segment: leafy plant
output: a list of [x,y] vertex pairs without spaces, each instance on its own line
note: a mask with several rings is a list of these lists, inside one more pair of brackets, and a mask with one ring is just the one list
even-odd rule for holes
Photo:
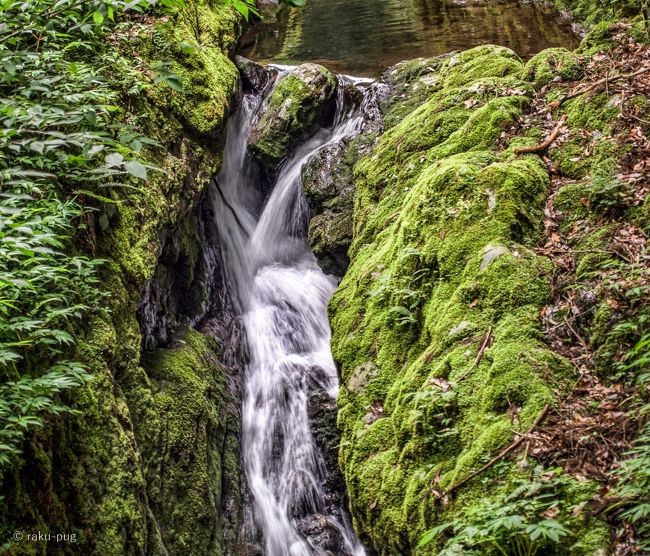
[[627,185],[616,178],[612,171],[607,173],[594,175],[590,184],[586,189],[588,198],[593,206],[602,210],[613,210],[624,209],[628,204],[627,198],[630,192],[630,188]]
[[[650,422],[646,422],[640,435],[637,439],[633,448],[628,454],[629,458],[622,463],[621,467],[614,472],[620,481],[617,494],[626,500],[624,502],[625,508],[620,516],[634,525],[639,539],[640,548],[645,552],[650,551]],[[650,403],[642,409],[642,414],[647,415],[650,411]]]
[[0,0],[0,381],[0,466],[9,465],[19,454],[25,434],[33,427],[42,426],[47,415],[73,411],[59,401],[59,394],[90,379],[82,364],[69,360],[80,320],[99,308],[104,296],[95,270],[103,261],[74,254],[70,239],[83,233],[82,219],[87,211],[80,202],[83,198],[107,199],[98,192],[105,187],[131,187],[132,180],[146,180],[148,166],[138,159],[142,145],[155,143],[129,125],[115,121],[121,90],[139,92],[149,81],[137,72],[126,73],[125,81],[111,80],[104,52],[105,36],[120,16],[129,11],[163,10],[180,6],[180,0],[92,1],[67,0]]
[[255,0],[226,0],[226,3],[234,8],[238,12],[248,21],[251,13],[256,16],[260,17],[260,13],[257,9]]
[[[650,552],[650,421],[647,417],[650,413],[650,404],[644,404],[639,411],[640,419],[645,422],[632,450],[627,454],[628,458],[614,472],[614,476],[619,479],[617,494],[624,499],[622,503],[625,508],[620,516],[634,525],[638,536],[641,549]],[[638,343],[631,349],[626,360],[626,370],[637,374],[637,381],[645,394],[650,383],[650,331],[642,336]]]
[[391,305],[386,316],[399,326],[404,327],[417,323],[419,310],[426,300],[431,286],[427,281],[431,270],[427,267],[421,269],[422,254],[416,249],[408,247],[403,249],[398,260],[399,268],[399,274],[393,277],[383,276],[376,290],[371,291],[371,296],[381,299],[389,299]]
[[553,553],[552,547],[571,535],[570,530],[557,518],[561,513],[558,506],[557,489],[561,486],[562,478],[559,470],[545,470],[538,466],[533,471],[531,476],[518,477],[507,494],[502,493],[493,499],[488,499],[470,507],[465,513],[456,516],[453,520],[440,524],[423,535],[417,546],[423,547],[437,540],[440,546],[438,556],[465,555],[479,555],[528,556]]

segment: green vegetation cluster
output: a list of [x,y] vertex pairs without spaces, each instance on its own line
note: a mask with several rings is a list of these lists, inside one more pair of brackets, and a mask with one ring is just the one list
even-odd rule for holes
[[[534,251],[542,237],[543,212],[552,182],[545,164],[537,155],[514,156],[514,148],[537,144],[544,133],[531,127],[524,136],[508,139],[508,130],[523,120],[540,89],[558,78],[568,82],[582,79],[590,56],[612,49],[612,33],[604,22],[587,37],[577,54],[563,49],[546,50],[525,64],[510,50],[485,45],[460,54],[402,63],[383,77],[395,92],[382,106],[386,130],[371,153],[355,166],[354,238],[349,252],[351,264],[331,302],[332,346],[341,374],[339,426],[343,432],[340,455],[356,529],[382,554],[587,554],[606,553],[612,539],[604,520],[591,516],[585,504],[599,492],[596,482],[577,480],[561,470],[536,468],[526,457],[489,467],[465,485],[463,481],[526,431],[546,407],[568,393],[575,378],[570,361],[552,351],[542,328],[540,310],[551,301],[548,278],[553,272],[552,262]],[[569,287],[593,292],[596,283],[580,284],[578,280],[606,270],[609,277],[585,336],[596,348],[599,371],[627,373],[626,382],[634,382],[647,361],[647,290],[621,278],[644,270],[607,253],[610,240],[626,221],[648,231],[647,203],[629,203],[625,185],[616,176],[623,154],[613,136],[620,109],[606,94],[572,99],[563,106],[573,138],[548,154],[562,175],[573,178],[554,198],[566,231],[588,220],[585,235],[576,234],[577,282]],[[620,474],[625,519],[635,521],[643,542],[649,512],[647,428]],[[607,308],[617,287],[616,299],[625,299],[624,321]],[[548,102],[558,101],[566,91],[549,88]],[[628,31],[637,38],[645,36],[643,21]],[[608,232],[597,224],[609,219]]]
[[570,12],[573,19],[591,28],[597,24],[602,25],[606,22],[612,22],[641,15],[650,22],[650,3],[646,0],[554,0],[555,6],[561,10],[566,10]]
[[[106,32],[102,22],[114,20],[124,10],[150,9],[148,2],[19,2],[7,0],[0,5],[2,24],[0,28],[0,117],[2,121],[0,174],[0,264],[3,272],[0,281],[0,365],[4,375],[0,390],[0,464],[7,465],[19,451],[26,431],[32,426],[42,426],[44,414],[70,410],[57,401],[57,394],[89,379],[80,363],[67,359],[75,328],[88,312],[97,309],[104,295],[97,282],[96,267],[104,261],[75,253],[70,239],[82,226],[84,211],[76,196],[101,197],[103,187],[132,187],[123,180],[130,175],[145,180],[148,168],[137,159],[137,152],[150,141],[129,124],[113,122],[119,96],[105,70],[90,62],[87,51],[97,48]],[[132,75],[126,75],[123,85],[134,90],[143,85]]]
[[[501,133],[521,116],[533,97],[533,87],[522,79],[526,67],[511,50],[485,45],[456,55],[399,65],[388,78],[426,88],[427,99],[418,107],[390,105],[384,120],[396,123],[383,134],[371,155],[361,160],[355,168],[356,193],[351,264],[331,303],[332,347],[342,373],[339,422],[343,434],[340,456],[356,525],[382,554],[429,552],[431,547],[417,549],[420,536],[445,515],[462,515],[481,499],[496,503],[522,471],[512,466],[460,490],[457,501],[445,500],[445,491],[480,466],[513,439],[513,431],[525,431],[571,376],[569,365],[545,346],[538,313],[550,294],[544,275],[549,263],[531,251],[541,233],[542,210],[551,183],[546,169],[537,156],[516,157],[512,149],[528,139],[515,140],[505,149],[499,146]],[[604,527],[574,518],[572,543],[590,533],[593,541],[580,554],[607,544]],[[570,506],[594,486],[586,483],[572,499],[562,501],[561,512],[571,520]],[[477,353],[488,335],[494,340],[478,364]],[[379,419],[373,407],[383,407]]]
[[[238,497],[229,498],[230,516],[222,515],[226,497],[239,490],[238,450],[228,431],[237,428],[216,343],[193,331],[180,335],[163,355],[141,360],[142,336],[135,316],[144,284],[153,277],[164,231],[177,234],[189,268],[194,268],[200,255],[190,215],[210,177],[220,168],[223,123],[238,85],[238,74],[230,59],[241,19],[226,3],[200,0],[144,2],[50,0],[18,1],[0,2],[0,151],[0,261],[1,417],[0,530],[3,543],[14,530],[67,531],[78,533],[75,548],[86,553],[111,554],[219,551],[238,515]],[[2,547],[20,554],[45,554],[46,543],[10,543]]]

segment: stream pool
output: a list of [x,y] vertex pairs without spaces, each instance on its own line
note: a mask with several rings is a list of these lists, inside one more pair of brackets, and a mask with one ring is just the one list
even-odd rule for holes
[[510,47],[525,59],[546,48],[557,46],[575,48],[579,41],[566,20],[562,19],[555,9],[532,3],[512,0],[308,0],[303,10],[274,5],[264,8],[264,21],[251,27],[241,40],[240,55],[264,63],[297,64],[308,61],[319,63],[336,72],[359,76],[376,77],[384,70],[402,60],[436,55],[489,43]]

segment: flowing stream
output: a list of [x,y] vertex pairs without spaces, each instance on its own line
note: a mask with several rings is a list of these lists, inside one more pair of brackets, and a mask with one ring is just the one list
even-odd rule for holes
[[356,539],[344,508],[333,507],[330,494],[324,487],[327,471],[311,432],[308,411],[309,394],[315,390],[326,390],[333,398],[337,392],[337,376],[329,345],[330,333],[326,309],[328,301],[336,286],[336,280],[322,272],[308,246],[305,235],[308,211],[301,187],[301,168],[318,150],[355,132],[362,119],[340,99],[333,128],[321,130],[303,144],[283,166],[268,198],[264,199],[246,152],[247,137],[266,99],[250,94],[244,97],[237,113],[229,121],[223,167],[218,179],[218,194],[214,198],[215,215],[221,238],[222,257],[228,273],[228,287],[236,300],[244,327],[248,348],[242,422],[242,435],[244,466],[253,501],[253,512],[267,556],[362,555],[365,551]]

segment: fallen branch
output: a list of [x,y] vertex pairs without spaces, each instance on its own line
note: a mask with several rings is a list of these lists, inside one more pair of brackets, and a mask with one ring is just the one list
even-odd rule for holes
[[536,153],[544,151],[556,140],[567,119],[567,115],[565,113],[560,119],[556,126],[552,131],[546,140],[539,144],[529,147],[525,147],[517,148],[513,151],[516,155],[532,153]]
[[607,77],[595,82],[583,90],[569,94],[562,98],[559,102],[560,105],[569,100],[575,98],[593,90],[600,86],[609,84],[619,80],[633,78],[650,71],[650,67],[646,67],[629,74],[620,74],[613,77]]
[[483,356],[485,351],[489,345],[491,341],[492,337],[492,326],[490,326],[487,332],[483,342],[481,346],[473,363],[468,370],[463,373],[457,380],[456,382],[460,382],[465,378],[477,367],[481,360]]
[[478,470],[472,473],[460,481],[451,486],[446,492],[449,494],[456,490],[477,476],[481,474],[518,447],[532,432],[543,420],[550,409],[550,405],[547,404],[531,426],[526,433],[522,435],[505,448],[496,456]]

